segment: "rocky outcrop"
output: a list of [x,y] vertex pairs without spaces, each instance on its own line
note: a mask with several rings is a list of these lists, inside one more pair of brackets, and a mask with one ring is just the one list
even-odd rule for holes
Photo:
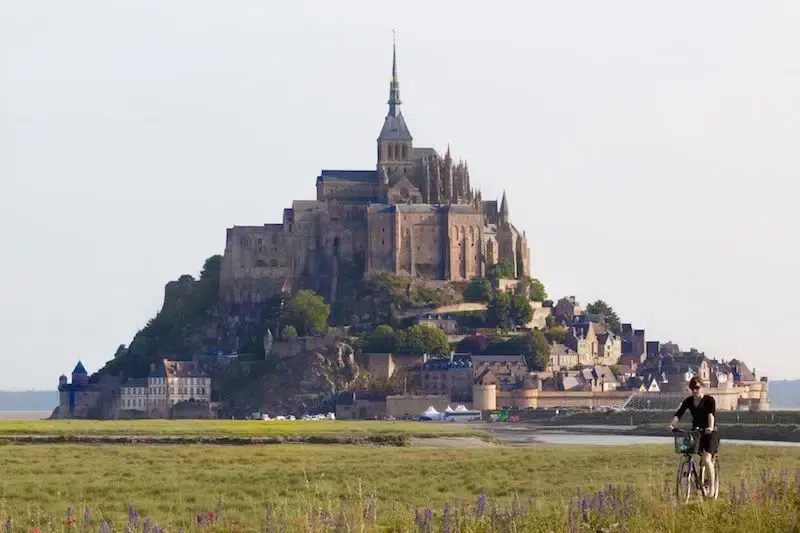
[[[244,362],[230,366],[225,373],[211,378],[219,381],[219,397],[225,400],[220,412],[221,416],[245,416],[256,410],[272,415],[299,415],[333,410],[333,398],[337,392],[357,387],[365,377],[356,360],[353,348],[346,343],[332,339],[328,343],[294,353],[290,357],[278,358],[274,356],[265,361]],[[275,343],[277,348],[284,343]],[[245,372],[244,367],[249,367]]]

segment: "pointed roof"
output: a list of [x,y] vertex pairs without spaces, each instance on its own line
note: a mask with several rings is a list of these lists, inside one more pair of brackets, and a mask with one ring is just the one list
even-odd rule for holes
[[504,189],[500,206],[500,216],[507,219],[509,215],[509,209],[507,201],[506,194],[506,193]]
[[400,97],[399,79],[397,74],[396,45],[395,33],[393,29],[393,47],[392,70],[392,75],[390,83],[390,93],[388,102],[389,110],[388,116],[395,117],[399,114],[398,107],[402,103]]
[[84,366],[81,361],[79,361],[72,372],[72,374],[78,374],[85,375],[88,373],[87,372]]
[[396,45],[393,39],[392,77],[391,77],[388,103],[389,109],[379,136],[377,140],[404,140],[411,141],[412,137],[402,114],[398,108],[401,104],[399,83],[399,79],[397,74]]

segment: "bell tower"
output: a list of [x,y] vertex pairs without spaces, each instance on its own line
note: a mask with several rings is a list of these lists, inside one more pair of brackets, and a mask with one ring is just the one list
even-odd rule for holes
[[385,120],[377,141],[377,166],[379,174],[383,168],[390,174],[398,169],[411,166],[411,152],[413,139],[407,126],[400,108],[401,103],[399,82],[397,71],[396,39],[393,37],[392,73],[389,90],[389,99],[387,103],[389,107]]

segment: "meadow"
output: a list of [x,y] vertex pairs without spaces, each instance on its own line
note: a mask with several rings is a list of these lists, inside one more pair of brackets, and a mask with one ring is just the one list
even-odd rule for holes
[[482,430],[447,424],[435,424],[414,422],[358,421],[275,421],[241,420],[152,420],[90,420],[0,421],[0,441],[34,437],[39,441],[46,439],[58,441],[80,440],[85,437],[90,437],[97,441],[131,440],[134,436],[138,442],[149,439],[153,441],[203,441],[233,443],[247,443],[253,440],[265,442],[358,443],[391,444],[406,444],[409,438],[450,437],[475,437],[488,438],[488,434]]
[[8,532],[82,531],[159,533],[165,531],[468,531],[638,532],[643,531],[798,531],[800,449],[784,447],[727,446],[721,459],[723,493],[718,501],[677,506],[672,495],[677,457],[670,446],[570,447],[537,446],[464,449],[330,445],[215,446],[207,445],[168,446],[11,444],[0,446],[0,523],[9,519]]

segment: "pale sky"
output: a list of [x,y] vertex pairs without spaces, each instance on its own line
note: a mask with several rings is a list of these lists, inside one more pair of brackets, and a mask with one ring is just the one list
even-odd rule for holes
[[672,341],[723,358],[742,358],[771,379],[800,377],[794,306],[800,299],[798,228],[800,101],[800,3],[792,2],[717,1],[429,2],[61,1],[0,0],[0,295],[1,389],[50,388],[81,359],[93,373],[160,309],[164,284],[184,273],[197,275],[205,257],[223,252],[226,227],[277,222],[293,199],[315,199],[315,178],[322,168],[374,169],[377,136],[386,112],[393,28],[397,29],[402,108],[416,145],[446,149],[469,162],[472,182],[490,199],[507,190],[513,223],[528,234],[533,274],[544,281],[551,296],[575,295],[583,303],[602,297],[651,340]]

